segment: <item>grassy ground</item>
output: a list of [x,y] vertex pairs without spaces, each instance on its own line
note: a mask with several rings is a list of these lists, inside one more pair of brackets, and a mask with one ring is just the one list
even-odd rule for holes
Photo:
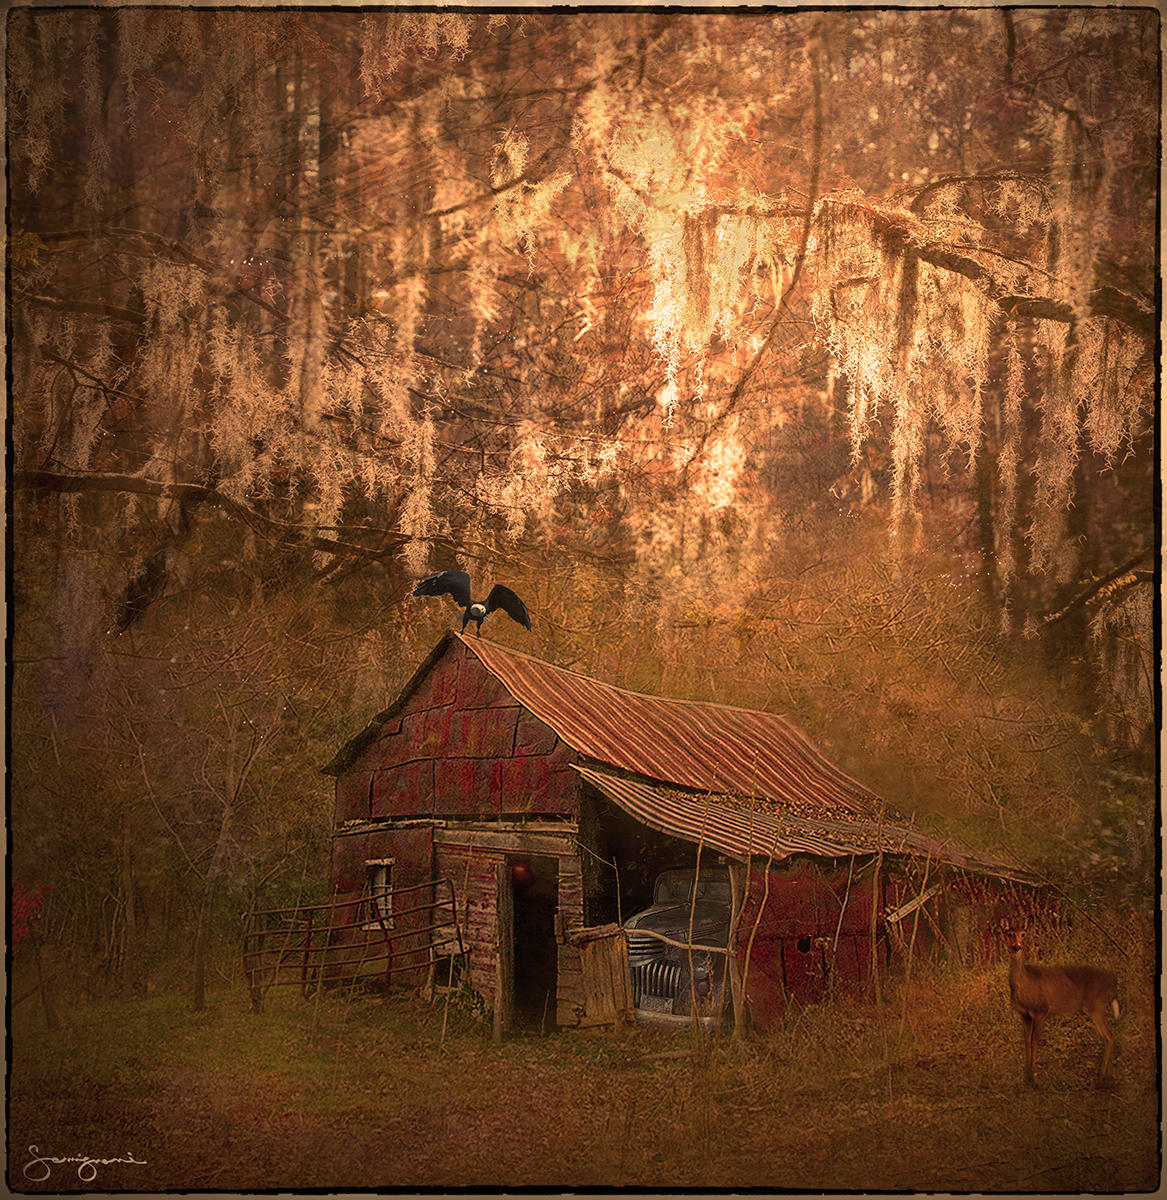
[[[1159,1182],[1156,1013],[1151,973],[1125,962],[1115,1087],[1102,1092],[1090,1087],[1099,1039],[1084,1018],[1053,1020],[1040,1054],[1041,1088],[1023,1087],[1019,1023],[1009,1010],[1003,963],[957,977],[922,976],[904,998],[803,1009],[768,1033],[708,1043],[638,1027],[616,1033],[515,1038],[496,1046],[472,1023],[451,1020],[404,997],[326,997],[318,1005],[288,992],[271,993],[266,1013],[251,1014],[244,988],[218,993],[201,1015],[172,995],[70,1008],[56,1033],[47,1032],[34,1000],[13,1013],[9,1117],[9,1183],[28,1192],[389,1188],[582,1189],[597,1187],[1070,1192],[1155,1190]],[[78,1181],[79,1162],[34,1163],[39,1158],[135,1158],[137,1162],[94,1163],[92,1182]]]

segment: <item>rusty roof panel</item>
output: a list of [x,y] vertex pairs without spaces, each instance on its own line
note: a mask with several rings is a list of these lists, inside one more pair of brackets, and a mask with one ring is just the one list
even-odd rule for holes
[[796,725],[781,716],[714,703],[668,699],[637,693],[598,681],[489,642],[454,634],[526,709],[555,730],[564,742],[588,758],[648,777],[704,792],[762,797],[797,811],[806,808],[828,815],[872,815],[880,799],[831,763]]
[[665,833],[695,842],[737,857],[752,855],[771,856],[780,860],[798,852],[833,857],[870,851],[854,842],[829,840],[821,836],[801,832],[798,823],[784,814],[743,810],[707,795],[684,794],[655,787],[647,783],[577,766],[576,770],[582,778],[639,821]]
[[634,818],[664,833],[704,845],[737,858],[760,857],[780,860],[798,853],[829,857],[879,853],[934,859],[959,868],[1031,884],[1038,880],[1018,865],[1002,859],[974,854],[954,844],[903,826],[866,820],[819,820],[796,813],[752,810],[730,797],[690,794],[576,765],[578,775]]

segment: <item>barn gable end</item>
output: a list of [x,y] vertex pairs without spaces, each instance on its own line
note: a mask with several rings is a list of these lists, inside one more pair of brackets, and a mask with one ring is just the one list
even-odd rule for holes
[[578,780],[570,768],[578,756],[546,725],[522,707],[457,638],[447,638],[411,683],[393,708],[377,718],[347,762],[338,765],[339,756],[326,770],[338,770],[336,822],[432,817],[572,816]]

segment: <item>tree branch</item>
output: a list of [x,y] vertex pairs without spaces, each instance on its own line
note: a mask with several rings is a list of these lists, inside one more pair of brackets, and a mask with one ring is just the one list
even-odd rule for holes
[[[852,199],[843,203],[876,227],[887,245],[900,253],[911,252],[920,260],[938,268],[962,275],[983,288],[987,296],[1009,315],[1072,324],[1076,315],[1072,305],[1046,296],[1019,294],[1008,291],[990,270],[974,258],[943,245],[926,241],[926,229],[912,223],[906,213],[902,217],[884,212],[873,206],[856,204]],[[1117,320],[1148,340],[1154,339],[1157,328],[1154,310],[1137,299],[1109,285],[1093,289],[1088,300],[1089,314]]]
[[71,474],[41,470],[20,470],[12,477],[13,487],[62,493],[101,492],[128,493],[210,504],[223,510],[268,540],[284,543],[293,543],[332,554],[350,554],[376,559],[396,551],[410,539],[403,534],[390,534],[394,544],[371,547],[324,537],[310,532],[307,527],[270,518],[206,485],[152,480],[138,476],[110,473]]
[[30,304],[66,312],[105,317],[137,323],[145,321],[145,313],[115,305],[95,302],[68,300],[41,294],[24,293],[13,296],[14,304]]
[[1146,569],[1140,570],[1135,569],[1139,563],[1151,555],[1150,549],[1144,549],[1111,572],[1082,589],[1060,609],[1042,619],[1039,627],[1044,628],[1060,622],[1072,612],[1083,607],[1095,598],[1106,598],[1117,591],[1142,582],[1154,582],[1154,572]]

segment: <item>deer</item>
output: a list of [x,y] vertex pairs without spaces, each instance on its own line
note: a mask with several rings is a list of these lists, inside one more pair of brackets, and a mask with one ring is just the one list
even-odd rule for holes
[[1043,1025],[1050,1015],[1083,1013],[1090,1018],[1105,1041],[1096,1086],[1103,1087],[1109,1082],[1114,1040],[1106,1020],[1106,1011],[1109,1007],[1117,1020],[1120,1012],[1117,997],[1117,977],[1112,971],[1083,965],[1032,965],[1027,962],[1024,929],[1005,929],[1006,943],[1010,952],[1009,979],[1012,1008],[1021,1015],[1025,1045],[1027,1083],[1036,1087],[1036,1049]]

